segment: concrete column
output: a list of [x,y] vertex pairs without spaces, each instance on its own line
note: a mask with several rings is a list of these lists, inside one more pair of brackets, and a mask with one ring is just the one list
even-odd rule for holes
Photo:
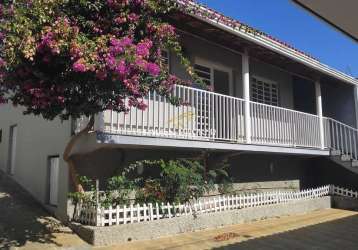
[[245,102],[244,105],[244,110],[245,128],[246,143],[251,143],[251,127],[250,106],[250,83],[249,62],[249,57],[248,52],[246,49],[244,53],[242,56],[242,69],[243,89],[243,98]]
[[356,117],[355,121],[356,121],[355,127],[358,128],[358,87],[356,84],[354,87],[354,96],[355,112],[355,119]]
[[320,81],[316,81],[315,84],[316,103],[316,106],[317,114],[319,118],[319,123],[320,137],[321,147],[323,150],[325,146],[324,137],[324,131],[323,116],[322,101],[321,86]]

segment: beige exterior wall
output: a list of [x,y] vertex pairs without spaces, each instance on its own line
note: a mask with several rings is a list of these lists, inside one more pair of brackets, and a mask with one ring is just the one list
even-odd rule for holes
[[[17,124],[16,156],[14,173],[13,178],[24,188],[31,193],[34,198],[43,204],[60,218],[64,218],[66,209],[67,194],[68,186],[68,171],[67,166],[63,160],[62,155],[64,148],[70,137],[70,121],[62,122],[58,120],[52,121],[45,121],[41,116],[36,117],[31,115],[23,115],[21,108],[15,108],[9,105],[2,105],[0,108],[0,128],[2,131],[2,140],[0,144],[0,169],[5,172],[8,172],[9,146],[10,126]],[[48,157],[60,155],[59,191],[58,194],[59,205],[56,207],[46,205],[48,201],[48,176],[49,172]]]

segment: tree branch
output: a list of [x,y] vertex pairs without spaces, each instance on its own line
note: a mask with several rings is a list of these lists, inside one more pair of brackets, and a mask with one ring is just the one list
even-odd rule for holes
[[71,159],[70,154],[75,144],[79,139],[81,137],[86,134],[93,128],[94,124],[94,116],[91,116],[91,117],[88,123],[84,129],[83,129],[78,133],[73,136],[72,137],[66,146],[66,147],[63,154],[63,158],[67,163],[69,167],[69,170],[72,182],[77,192],[84,192],[82,185],[79,182],[77,173],[73,159]]

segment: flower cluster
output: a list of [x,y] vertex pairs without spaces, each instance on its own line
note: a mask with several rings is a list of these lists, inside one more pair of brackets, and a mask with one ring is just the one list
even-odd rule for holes
[[192,73],[188,60],[183,57],[174,27],[162,20],[162,16],[176,7],[175,1],[155,0],[113,0],[73,1],[53,0],[49,1],[37,0],[20,0],[0,6],[0,48],[0,102],[4,102],[4,93],[11,89],[11,94],[7,97],[16,105],[25,106],[27,113],[40,114],[49,120],[59,116],[63,119],[67,119],[71,116],[92,115],[109,108],[119,111],[126,111],[131,105],[143,110],[147,107],[144,98],[150,91],[155,90],[168,97],[173,85],[182,83],[180,80],[170,75],[160,61],[161,49],[168,49],[178,54],[188,71]]

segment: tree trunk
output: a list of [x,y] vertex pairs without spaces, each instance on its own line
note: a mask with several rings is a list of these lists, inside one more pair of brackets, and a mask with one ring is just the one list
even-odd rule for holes
[[69,167],[70,177],[71,175],[72,184],[74,185],[76,193],[77,192],[84,192],[82,185],[79,182],[77,171],[75,167],[75,164],[73,160],[70,156],[70,154],[74,146],[79,139],[84,135],[88,134],[89,131],[93,128],[94,124],[94,116],[91,116],[91,117],[88,123],[84,129],[83,129],[78,133],[73,136],[72,137],[66,146],[65,150],[64,151],[63,158],[67,163]]

